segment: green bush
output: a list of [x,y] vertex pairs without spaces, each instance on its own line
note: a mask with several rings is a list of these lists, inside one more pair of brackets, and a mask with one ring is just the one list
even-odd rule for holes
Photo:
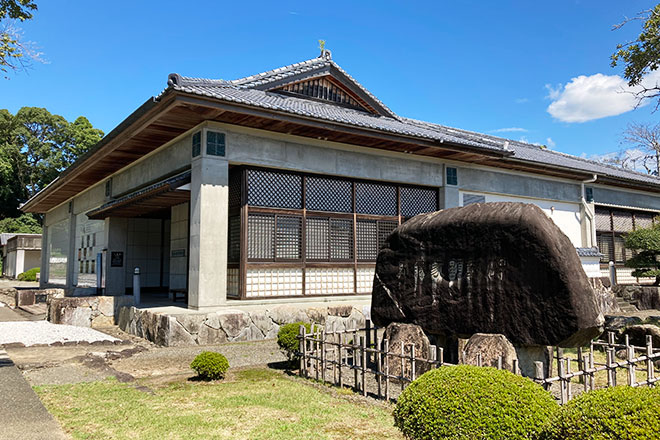
[[36,274],[40,272],[40,268],[37,267],[29,270],[18,275],[17,278],[20,281],[36,281]]
[[224,378],[226,372],[229,368],[229,364],[225,356],[216,352],[204,351],[195,357],[190,366],[203,380],[220,380]]
[[394,413],[395,424],[407,438],[414,440],[455,439],[533,439],[559,408],[553,397],[540,386],[529,379],[496,368],[461,365],[457,366],[445,366],[425,373],[406,388],[399,397]]
[[277,337],[277,343],[280,348],[286,355],[291,362],[300,358],[297,354],[299,348],[299,340],[298,338],[300,325],[304,325],[307,332],[311,332],[311,325],[303,322],[298,322],[294,323],[286,324],[280,327]]
[[585,393],[572,400],[561,408],[539,438],[546,440],[573,439],[590,440],[643,440],[660,439],[660,389],[643,387],[639,388],[624,386],[619,386]]

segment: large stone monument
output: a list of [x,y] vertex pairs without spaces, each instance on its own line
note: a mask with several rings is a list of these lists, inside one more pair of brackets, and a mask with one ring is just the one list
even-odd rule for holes
[[567,347],[585,344],[602,332],[603,319],[596,295],[589,283],[573,245],[548,216],[537,205],[503,202],[471,205],[417,216],[409,220],[392,233],[378,255],[372,299],[371,319],[378,325],[385,326],[392,322],[411,323],[421,326],[428,335],[466,338],[476,333],[502,334],[516,346],[546,346],[553,345]]

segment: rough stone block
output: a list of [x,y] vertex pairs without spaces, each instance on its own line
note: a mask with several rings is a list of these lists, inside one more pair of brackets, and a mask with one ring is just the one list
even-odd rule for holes
[[521,346],[516,348],[516,352],[519,362],[519,366],[521,374],[526,377],[535,377],[535,362],[542,362],[543,366],[543,372],[545,377],[552,377],[552,362],[553,358],[552,353],[552,347],[548,346]]
[[633,292],[633,300],[636,301],[636,305],[639,310],[643,310],[660,309],[660,287],[654,286],[644,286],[639,289]]
[[246,312],[238,311],[231,312],[218,314],[218,318],[222,328],[230,339],[231,340],[238,337],[245,329],[249,327],[250,321],[249,316]]
[[486,366],[497,367],[500,355],[502,358],[502,368],[509,371],[513,371],[514,360],[518,358],[514,347],[504,335],[478,333],[471,336],[468,340],[461,354],[463,363],[471,365],[477,365],[478,355],[481,355],[481,365]]
[[217,328],[213,328],[207,325],[202,325],[199,330],[197,337],[197,343],[200,345],[214,345],[224,343],[228,341],[226,333],[221,329]]
[[[430,359],[430,343],[428,338],[424,333],[421,327],[413,324],[390,323],[387,327],[382,338],[387,340],[389,345],[388,351],[394,353],[401,353],[402,343],[404,347],[404,354],[410,355],[410,345],[415,345],[415,358]],[[410,378],[412,369],[410,361],[405,360],[402,373],[400,357],[390,356],[388,358],[390,374]],[[429,363],[417,362],[415,365],[415,374],[417,378],[430,369]]]
[[17,307],[20,306],[32,305],[35,304],[35,292],[32,290],[17,290],[15,293],[15,303]]
[[405,222],[390,235],[378,255],[371,310],[372,319],[378,326],[385,326],[392,322],[405,322],[419,324],[427,333],[468,337],[476,333],[504,334],[514,345],[544,345],[577,346],[587,343],[602,332],[603,319],[596,296],[588,281],[572,243],[540,208],[530,204],[503,202],[471,205],[417,216]]
[[281,306],[277,306],[267,312],[272,320],[276,323],[280,325],[289,323],[293,323],[302,321],[305,322],[309,322],[309,319],[307,315],[301,308],[287,305],[283,305]]
[[249,315],[252,322],[264,335],[268,335],[275,327],[279,328],[267,314],[264,310],[263,312],[251,312]]
[[177,320],[176,318],[169,316],[169,327],[168,338],[165,345],[170,346],[186,346],[197,345],[195,338],[189,333],[186,330]]
[[660,347],[660,327],[649,324],[639,324],[637,325],[633,325],[625,329],[622,334],[624,335],[628,335],[630,344],[641,347],[646,346],[646,335],[651,335],[653,347],[658,348]]
[[112,316],[99,315],[93,318],[92,317],[91,326],[92,328],[109,327],[113,326],[114,324],[114,317]]

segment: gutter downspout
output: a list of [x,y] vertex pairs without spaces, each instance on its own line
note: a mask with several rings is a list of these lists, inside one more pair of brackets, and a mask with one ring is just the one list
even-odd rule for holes
[[594,219],[596,214],[590,209],[592,208],[588,205],[586,201],[586,197],[585,184],[593,183],[597,180],[598,176],[594,173],[592,176],[592,178],[581,181],[581,202],[584,212],[582,220],[584,222],[585,218],[588,219],[589,225],[589,236],[590,240],[586,243],[588,247],[592,247],[596,245],[595,223]]

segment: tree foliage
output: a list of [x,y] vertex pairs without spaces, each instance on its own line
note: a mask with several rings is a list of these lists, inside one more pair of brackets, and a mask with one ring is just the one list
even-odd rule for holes
[[103,132],[95,128],[86,118],[81,116],[71,123],[61,116],[52,114],[44,108],[30,107],[22,107],[14,116],[8,110],[0,110],[0,218],[19,216],[18,207],[56,178],[58,174],[70,165],[103,137]]
[[635,277],[656,277],[656,284],[660,284],[660,223],[657,223],[649,228],[643,228],[637,229],[628,233],[625,238],[625,247],[629,249],[637,249],[636,255],[626,261],[626,266],[636,269],[631,273]]
[[37,56],[27,43],[21,41],[20,37],[16,31],[11,25],[11,21],[18,21],[22,22],[33,18],[33,12],[37,10],[37,5],[31,0],[0,0],[0,71],[7,73],[10,70],[18,70],[25,67],[30,58]]
[[[638,100],[651,99],[660,98],[660,88],[660,84],[643,84],[644,78],[651,72],[657,70],[660,65],[660,3],[653,8],[642,12],[614,27],[617,29],[629,22],[639,20],[644,22],[641,32],[636,40],[622,44],[617,45],[617,50],[611,57],[611,63],[612,67],[622,64],[624,68],[624,78],[628,80],[629,86],[642,86],[636,93]],[[660,105],[660,99],[657,100],[656,108]]]
[[31,213],[25,213],[18,217],[14,218],[7,218],[0,220],[0,233],[42,233],[42,228],[38,219],[36,219]]

